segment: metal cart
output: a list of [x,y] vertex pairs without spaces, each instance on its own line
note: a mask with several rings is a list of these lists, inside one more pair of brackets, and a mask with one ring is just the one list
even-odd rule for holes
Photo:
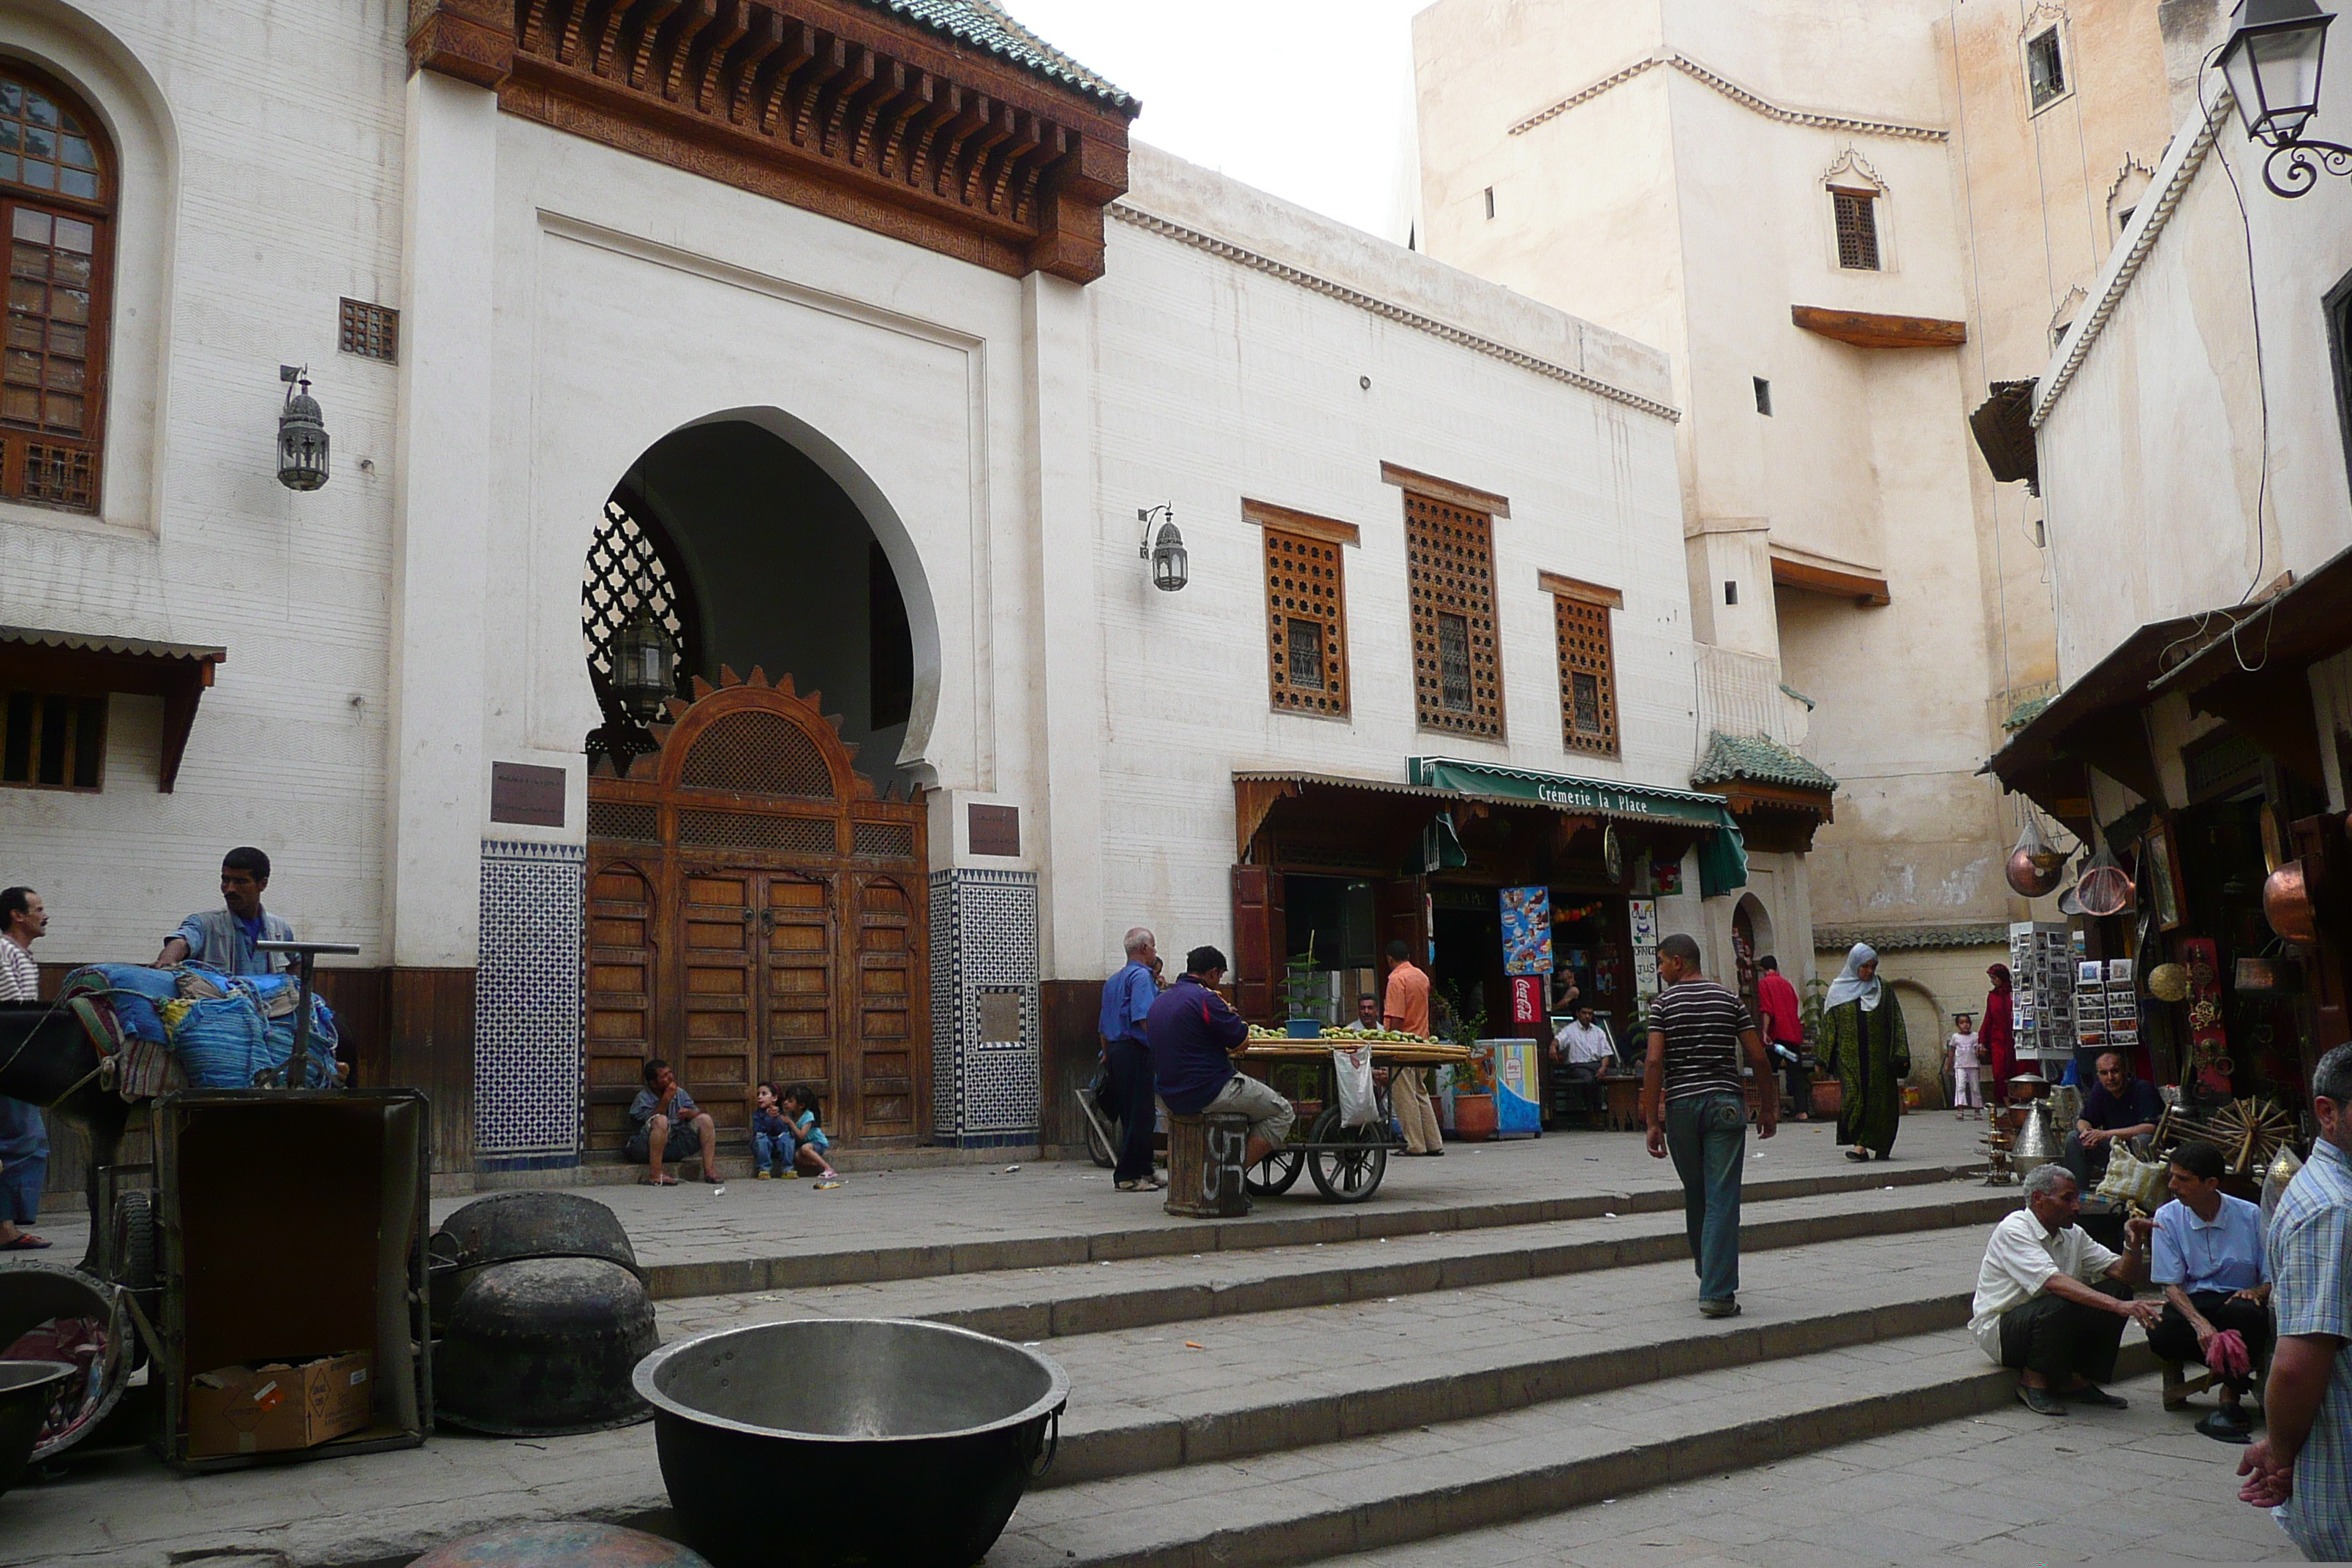
[[[1388,1085],[1375,1080],[1381,1119],[1370,1126],[1353,1129],[1343,1126],[1332,1052],[1349,1046],[1346,1040],[1253,1038],[1233,1055],[1238,1067],[1263,1068],[1266,1079],[1302,1112],[1285,1145],[1246,1173],[1245,1186],[1253,1195],[1277,1195],[1289,1190],[1304,1170],[1326,1201],[1358,1204],[1371,1196],[1384,1178],[1389,1154],[1399,1146],[1392,1133]],[[1471,1053],[1460,1047],[1435,1042],[1414,1044],[1366,1040],[1374,1070],[1467,1064]]]

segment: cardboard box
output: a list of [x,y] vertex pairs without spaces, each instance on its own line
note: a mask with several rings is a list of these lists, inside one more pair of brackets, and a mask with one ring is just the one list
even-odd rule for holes
[[354,1352],[293,1363],[278,1363],[229,1365],[193,1376],[188,1392],[189,1451],[192,1457],[220,1457],[306,1448],[369,1426],[372,1417],[371,1352]]

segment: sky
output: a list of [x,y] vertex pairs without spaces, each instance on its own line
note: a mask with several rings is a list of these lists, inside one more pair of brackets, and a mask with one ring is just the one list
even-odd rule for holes
[[1143,102],[1133,137],[1340,220],[1399,240],[1411,69],[1410,17],[1432,0],[999,0],[1023,25]]

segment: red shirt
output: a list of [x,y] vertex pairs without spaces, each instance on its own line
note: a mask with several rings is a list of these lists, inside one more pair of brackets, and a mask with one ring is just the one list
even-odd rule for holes
[[1792,984],[1778,972],[1767,971],[1758,980],[1758,998],[1765,1026],[1765,1033],[1769,1042],[1793,1045],[1802,1041],[1801,1014],[1798,994]]

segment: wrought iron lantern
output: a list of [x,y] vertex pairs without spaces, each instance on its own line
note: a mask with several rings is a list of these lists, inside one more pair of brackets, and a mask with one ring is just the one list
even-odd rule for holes
[[2250,140],[2258,140],[2273,150],[2264,166],[2265,184],[2281,197],[2298,197],[2314,187],[2321,172],[2352,176],[2352,148],[2303,138],[2303,130],[2317,110],[2326,32],[2335,17],[2312,0],[2242,0],[2232,16],[2232,30],[2219,60]]
[[664,703],[675,694],[676,650],[666,627],[649,606],[644,607],[619,631],[610,646],[613,691],[625,711],[641,722],[651,722],[661,715]]
[[[1163,592],[1180,592],[1188,583],[1188,553],[1173,518],[1172,504],[1164,503],[1159,506],[1139,510],[1139,519],[1146,525],[1138,555],[1150,563],[1153,585]],[[1153,518],[1165,514],[1155,537],[1151,525]]]
[[280,418],[278,442],[278,480],[288,489],[299,492],[312,491],[323,486],[329,479],[329,436],[324,428],[320,404],[310,395],[306,366],[280,366],[281,381],[289,384]]

